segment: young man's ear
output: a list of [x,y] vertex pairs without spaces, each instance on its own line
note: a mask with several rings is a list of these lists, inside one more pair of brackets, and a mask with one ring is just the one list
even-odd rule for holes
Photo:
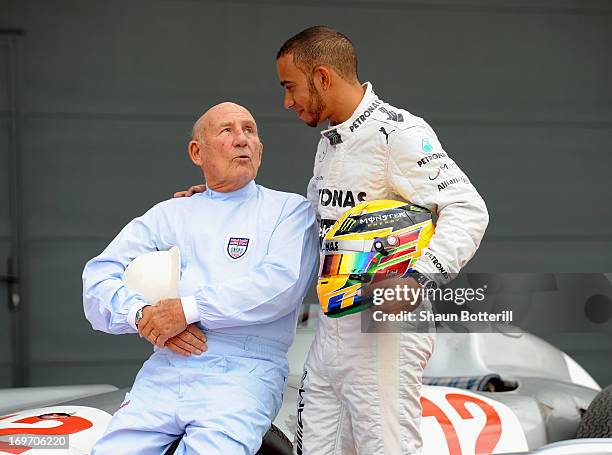
[[331,77],[332,73],[328,67],[322,65],[315,68],[313,72],[313,77],[315,84],[322,90],[326,90],[330,88],[331,82]]
[[195,140],[191,140],[188,145],[188,153],[190,158],[195,165],[201,166],[203,162],[203,150],[202,145],[199,141]]

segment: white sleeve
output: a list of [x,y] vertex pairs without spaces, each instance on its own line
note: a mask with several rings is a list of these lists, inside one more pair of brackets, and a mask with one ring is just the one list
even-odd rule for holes
[[316,187],[316,179],[314,175],[310,180],[308,184],[307,191],[307,198],[311,204],[315,211],[318,205],[319,197]]
[[131,221],[122,230],[100,254],[87,262],[82,273],[83,286],[83,302],[85,315],[94,329],[114,334],[133,333],[137,331],[134,322],[135,313],[140,307],[156,302],[146,302],[143,296],[129,289],[123,282],[123,273],[128,264],[136,257],[148,252],[165,249],[165,245],[160,245],[159,233],[159,212],[154,207],[142,216]]
[[472,257],[478,248],[487,226],[489,217],[484,201],[466,176],[451,158],[446,154],[434,133],[424,126],[416,126],[402,131],[395,135],[390,136],[387,176],[388,182],[395,192],[404,199],[429,209],[438,217],[435,232],[429,244],[417,262],[415,268],[440,284],[450,281]]

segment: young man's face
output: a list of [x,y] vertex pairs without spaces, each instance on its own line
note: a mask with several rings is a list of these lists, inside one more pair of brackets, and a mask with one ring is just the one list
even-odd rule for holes
[[302,72],[294,63],[292,54],[287,54],[277,59],[277,71],[280,82],[284,89],[284,97],[283,106],[287,109],[293,109],[301,120],[311,127],[316,127],[324,120],[323,115],[326,105],[319,93],[312,79]]

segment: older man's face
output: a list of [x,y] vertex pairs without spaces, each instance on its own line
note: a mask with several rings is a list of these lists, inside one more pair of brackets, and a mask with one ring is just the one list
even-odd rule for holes
[[231,103],[225,103],[216,106],[206,113],[202,123],[201,140],[196,140],[200,151],[200,162],[193,161],[202,168],[208,188],[219,191],[234,191],[241,188],[256,177],[258,169],[260,165],[263,146],[259,139],[256,122],[249,112],[241,106]]

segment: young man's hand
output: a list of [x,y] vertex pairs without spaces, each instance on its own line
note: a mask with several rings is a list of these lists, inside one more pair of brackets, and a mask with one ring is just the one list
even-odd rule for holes
[[360,291],[360,295],[365,298],[373,299],[375,304],[369,308],[372,311],[381,311],[387,314],[399,314],[403,311],[411,312],[417,309],[422,302],[423,292],[420,284],[409,276],[408,278],[390,278],[367,284]]
[[193,195],[193,194],[200,193],[204,192],[206,190],[206,186],[205,184],[201,184],[199,185],[195,185],[190,187],[188,190],[184,191],[179,191],[175,193],[173,197],[176,198],[185,197],[189,197]]

